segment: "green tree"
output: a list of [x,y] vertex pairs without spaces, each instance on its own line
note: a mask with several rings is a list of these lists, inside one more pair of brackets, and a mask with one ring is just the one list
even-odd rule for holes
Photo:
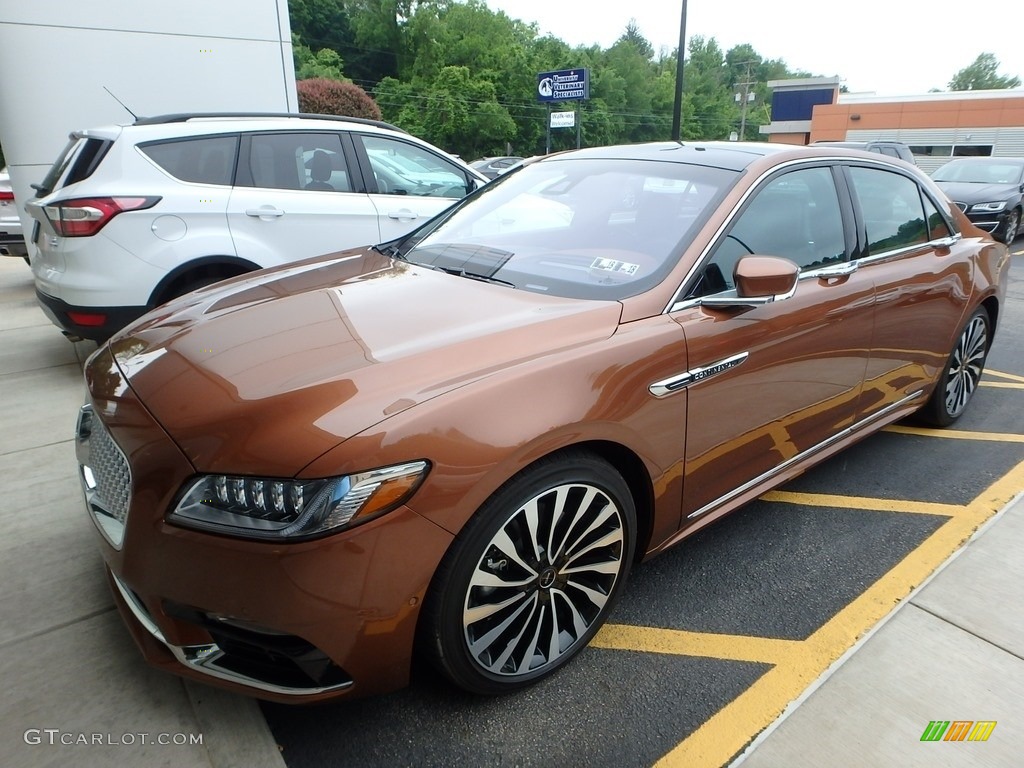
[[989,89],[1005,89],[1018,87],[1021,83],[1021,78],[1014,76],[1001,76],[996,73],[1000,65],[993,53],[980,53],[973,63],[957,72],[948,84],[949,89],[953,91],[959,91]]
[[322,78],[345,82],[342,57],[334,50],[329,48],[322,48],[314,53],[312,49],[302,44],[297,36],[293,33],[292,38],[296,80],[303,80],[317,78]]
[[467,67],[444,67],[431,82],[421,87],[402,83],[392,78],[385,79],[378,86],[376,94],[385,116],[416,135],[459,155],[468,158],[475,158],[489,153],[493,147],[500,147],[515,137],[517,127],[507,112],[497,101],[494,85],[488,81],[472,78]]
[[714,38],[706,39],[699,35],[691,37],[689,44],[689,58],[684,67],[684,95],[682,109],[681,137],[685,140],[706,140],[727,139],[733,127],[736,110],[733,98],[732,85],[729,71],[725,64],[724,54]]

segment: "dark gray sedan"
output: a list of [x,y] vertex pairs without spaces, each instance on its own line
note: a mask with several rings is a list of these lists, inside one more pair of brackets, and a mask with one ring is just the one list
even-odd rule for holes
[[1022,196],[1024,192],[1024,158],[1010,157],[965,157],[955,159],[941,167],[933,173],[933,179],[948,197],[964,211],[971,222],[980,228],[991,233],[999,240],[1007,244],[1011,243],[1019,232],[1022,218]]

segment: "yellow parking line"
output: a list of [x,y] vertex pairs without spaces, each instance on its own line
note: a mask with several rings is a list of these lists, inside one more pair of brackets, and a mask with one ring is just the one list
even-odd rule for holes
[[980,381],[979,386],[984,387],[995,388],[1018,389],[1024,389],[1024,383],[1012,382],[1000,382]]
[[809,506],[889,512],[911,513],[950,516],[961,514],[964,510],[963,506],[950,504],[892,499],[783,491],[769,491],[759,498],[764,501],[788,503]]
[[977,497],[962,514],[953,516],[899,563],[806,640],[796,644],[792,653],[760,678],[748,689],[720,710],[656,764],[660,768],[709,768],[723,765],[742,749],[754,736],[773,722],[791,701],[796,698],[871,627],[884,617],[914,588],[921,583],[958,548],[962,545],[983,522],[1017,494],[1024,485],[1024,461]]
[[1024,443],[1024,435],[1018,434],[966,431],[951,429],[937,429],[910,427],[898,425],[892,425],[885,427],[882,431],[901,434],[967,440]]
[[706,657],[720,659],[778,664],[789,656],[802,641],[784,640],[771,638],[705,633],[637,626],[612,624],[604,626],[591,642],[591,646],[606,649],[637,651],[652,653]]
[[1018,382],[1024,383],[1024,376],[997,371],[991,369],[987,369],[983,372],[985,374]]

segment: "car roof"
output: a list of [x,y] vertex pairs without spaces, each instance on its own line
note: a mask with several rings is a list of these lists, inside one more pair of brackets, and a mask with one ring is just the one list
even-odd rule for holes
[[895,140],[872,140],[870,141],[815,141],[811,145],[842,147],[863,147],[873,145],[904,145],[903,143]]
[[339,126],[371,132],[386,132],[410,135],[403,130],[386,122],[353,117],[296,113],[182,113],[140,118],[131,123],[116,125],[99,126],[72,132],[73,136],[94,136],[102,138],[116,138],[122,131],[130,130],[137,141],[144,141],[147,137],[162,138],[195,136],[211,133],[227,133],[243,131],[267,131],[299,128],[303,130],[337,130]]
[[383,121],[357,117],[307,113],[261,112],[223,112],[221,113],[175,113],[149,117],[142,117],[135,120],[134,125],[150,125],[188,122],[194,120],[212,121],[221,120],[231,121],[269,119],[273,120],[284,119],[308,121],[313,120],[318,121],[341,122],[368,125],[398,132],[407,133],[402,129]]
[[592,148],[566,151],[547,158],[553,160],[574,158],[613,159],[672,162],[709,166],[738,171],[743,170],[756,161],[769,156],[790,156],[794,158],[824,156],[832,154],[825,149],[791,144],[755,142],[657,142],[652,143]]

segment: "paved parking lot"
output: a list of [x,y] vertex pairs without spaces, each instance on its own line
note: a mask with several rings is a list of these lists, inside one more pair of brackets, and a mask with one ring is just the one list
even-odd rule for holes
[[[0,501],[0,519],[8,533],[0,544],[0,662],[9,690],[0,700],[0,765],[272,765],[280,762],[271,740],[259,738],[261,709],[288,768],[331,765],[724,766],[853,644],[964,542],[976,528],[1024,487],[1024,253],[1014,258],[1009,302],[982,386],[966,416],[952,430],[923,430],[907,425],[892,426],[637,569],[610,623],[580,657],[554,678],[519,694],[492,700],[463,696],[423,669],[409,689],[385,697],[314,707],[253,706],[251,702],[146,669],[113,610],[74,475],[71,427],[83,394],[78,364],[85,351],[65,342],[34,305],[29,272],[19,260],[0,263],[0,380],[5,409],[0,445],[0,473],[20,481],[18,492]],[[21,733],[30,727],[155,732],[202,731],[204,746],[140,752],[132,747],[81,750],[24,746]]]

